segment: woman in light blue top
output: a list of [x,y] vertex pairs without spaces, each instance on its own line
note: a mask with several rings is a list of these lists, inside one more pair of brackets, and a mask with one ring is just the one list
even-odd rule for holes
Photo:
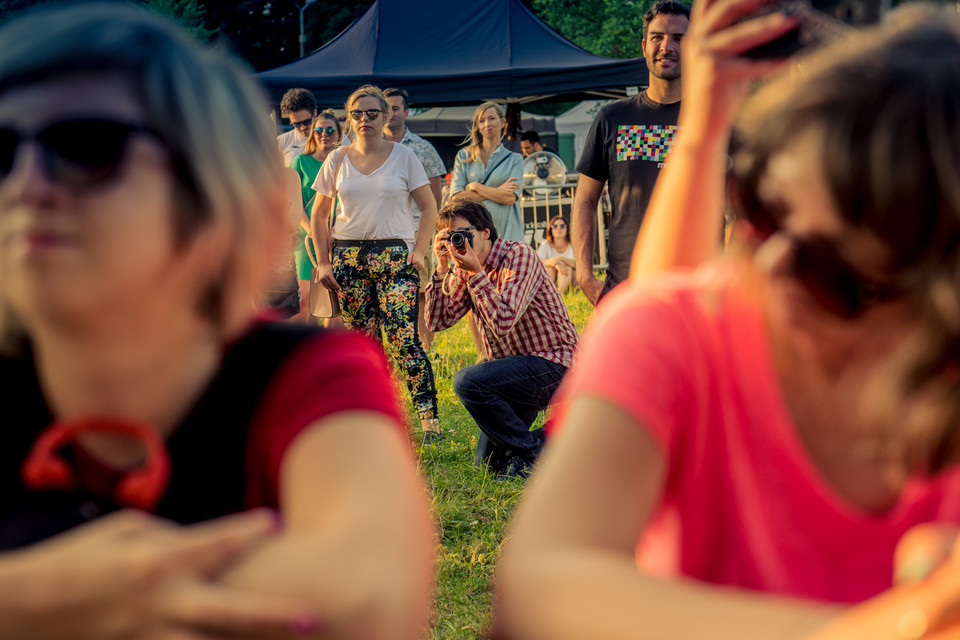
[[485,102],[478,107],[474,113],[471,130],[467,140],[468,146],[458,152],[452,174],[451,199],[457,201],[482,203],[489,211],[500,236],[508,240],[524,241],[524,228],[519,197],[523,174],[523,160],[521,155],[507,150],[501,143],[506,123],[503,110],[495,102]]

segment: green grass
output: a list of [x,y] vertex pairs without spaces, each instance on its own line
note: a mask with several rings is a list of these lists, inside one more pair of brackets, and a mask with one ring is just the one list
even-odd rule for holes
[[[452,387],[453,376],[461,368],[475,362],[477,355],[466,322],[462,321],[457,326],[436,335],[431,356],[437,385],[441,426],[445,437],[442,443],[419,450],[421,469],[432,491],[434,512],[438,523],[440,544],[437,552],[439,573],[435,599],[432,640],[474,639],[482,637],[487,627],[491,605],[491,584],[494,568],[508,523],[523,489],[521,481],[500,482],[473,465],[473,451],[479,431],[472,419],[455,397]],[[593,309],[580,290],[565,294],[567,307],[578,330],[582,329]],[[541,426],[542,416],[534,426]]]

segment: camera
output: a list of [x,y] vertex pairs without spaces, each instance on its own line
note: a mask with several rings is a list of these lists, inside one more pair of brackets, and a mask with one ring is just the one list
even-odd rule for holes
[[447,239],[459,253],[465,253],[464,246],[467,242],[472,249],[473,247],[473,236],[469,229],[459,228],[450,233]]

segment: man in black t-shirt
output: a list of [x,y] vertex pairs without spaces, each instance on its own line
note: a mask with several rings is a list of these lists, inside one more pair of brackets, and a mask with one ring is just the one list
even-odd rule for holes
[[[689,9],[675,0],[657,0],[645,14],[642,47],[649,74],[649,87],[638,95],[617,101],[601,109],[592,125],[576,168],[580,174],[572,215],[571,241],[574,249],[578,282],[589,300],[596,306],[599,299],[627,277],[634,245],[654,184],[676,134],[681,95],[680,65],[681,41],[689,23]],[[607,248],[608,264],[606,282],[601,282],[593,273],[594,241],[597,230],[597,206],[605,183],[609,183],[611,216]]]

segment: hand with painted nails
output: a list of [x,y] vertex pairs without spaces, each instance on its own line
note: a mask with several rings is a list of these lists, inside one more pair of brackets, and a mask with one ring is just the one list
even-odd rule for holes
[[123,511],[98,520],[17,553],[0,556],[0,591],[3,595],[1,632],[4,638],[37,640],[69,638],[76,640],[150,639],[293,638],[318,625],[311,606],[304,599],[258,593],[251,590],[218,584],[216,578],[247,553],[276,535],[274,513],[258,510],[184,528],[137,511]]

